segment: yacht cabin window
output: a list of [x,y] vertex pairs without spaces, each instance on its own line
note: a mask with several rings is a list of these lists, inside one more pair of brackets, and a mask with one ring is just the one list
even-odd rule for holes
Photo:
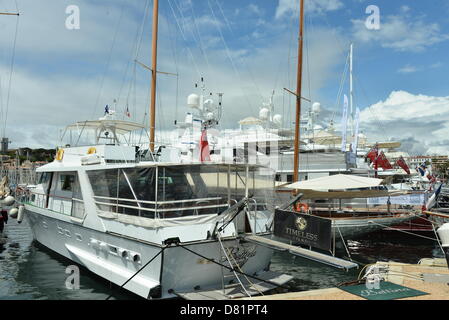
[[[132,168],[100,170],[91,170],[87,171],[98,209],[104,211],[153,218],[173,218],[192,215],[219,214],[225,210],[231,205],[243,198],[245,194],[245,171],[231,170],[231,167],[220,165],[179,165],[177,166],[162,166],[142,168]],[[271,190],[273,178],[267,179],[268,183],[263,186],[253,178],[255,173],[251,171],[248,181],[249,194],[255,194],[257,190]]]
[[75,181],[75,175],[73,174],[61,174],[60,176],[60,180],[61,182],[60,187],[62,191],[73,191],[73,185]]

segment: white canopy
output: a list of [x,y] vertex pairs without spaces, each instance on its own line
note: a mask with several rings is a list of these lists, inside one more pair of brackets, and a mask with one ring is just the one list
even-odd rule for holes
[[297,182],[286,186],[287,188],[301,190],[315,190],[320,191],[335,190],[339,190],[354,189],[376,187],[380,185],[384,181],[380,179],[364,177],[349,175],[338,174],[336,175],[329,176],[303,181]]
[[138,130],[145,129],[145,126],[141,124],[129,121],[111,119],[102,119],[98,120],[88,121],[83,121],[67,126],[65,130],[71,130],[75,129],[79,130],[84,129],[98,129],[102,130],[107,129],[112,129],[118,134],[125,134],[134,131]]

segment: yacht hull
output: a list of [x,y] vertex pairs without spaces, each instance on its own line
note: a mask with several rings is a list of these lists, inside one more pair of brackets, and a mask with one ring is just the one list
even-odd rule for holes
[[[65,221],[38,212],[43,209],[30,206],[26,206],[25,216],[31,227],[35,240],[51,250],[86,268],[97,275],[119,286],[128,283],[122,287],[144,298],[153,298],[160,299],[177,297],[177,293],[192,292],[205,289],[217,289],[222,287],[223,283],[238,281],[228,269],[212,261],[217,262],[226,266],[230,266],[227,258],[222,249],[219,240],[206,240],[186,243],[170,246],[163,249],[162,245],[127,237],[122,235],[102,232],[85,227],[78,223]],[[222,244],[231,260],[238,264],[243,272],[250,275],[259,275],[268,270],[273,251],[268,248],[244,242],[236,237],[222,239]],[[139,256],[138,260],[134,261],[134,256]],[[134,275],[131,280],[126,282]],[[135,275],[142,268],[139,273]]]

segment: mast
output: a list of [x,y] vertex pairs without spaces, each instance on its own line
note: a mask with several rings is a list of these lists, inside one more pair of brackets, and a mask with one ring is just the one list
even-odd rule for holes
[[158,0],[154,0],[153,7],[153,14],[152,37],[152,69],[151,67],[152,74],[151,89],[150,112],[150,150],[154,153],[155,139],[155,122],[156,116],[155,112],[156,100],[156,88],[157,66],[157,51],[158,29]]
[[297,79],[296,102],[295,142],[294,145],[294,167],[293,182],[299,181],[299,154],[300,126],[301,104],[302,77],[303,46],[304,12],[304,0],[300,0],[300,8],[299,35],[298,56]]
[[349,68],[350,70],[350,123],[351,135],[353,138],[354,140],[354,118],[353,99],[353,43],[351,43],[350,48],[350,64]]

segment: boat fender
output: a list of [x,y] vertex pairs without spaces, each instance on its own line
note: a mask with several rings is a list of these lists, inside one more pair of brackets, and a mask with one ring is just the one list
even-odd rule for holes
[[23,205],[19,206],[17,218],[17,222],[20,224],[23,220],[24,214],[24,209],[25,209]]
[[19,212],[18,208],[11,208],[9,211],[9,216],[14,219],[17,219],[18,215],[18,210]]
[[54,158],[58,161],[62,161],[63,159],[64,153],[64,149],[58,149],[57,153],[56,154],[56,158]]
[[14,204],[15,200],[14,197],[9,195],[10,196],[8,196],[2,200],[1,199],[1,204],[6,206],[10,206]]
[[298,212],[308,213],[309,209],[309,207],[307,203],[297,203],[295,207],[295,211]]

